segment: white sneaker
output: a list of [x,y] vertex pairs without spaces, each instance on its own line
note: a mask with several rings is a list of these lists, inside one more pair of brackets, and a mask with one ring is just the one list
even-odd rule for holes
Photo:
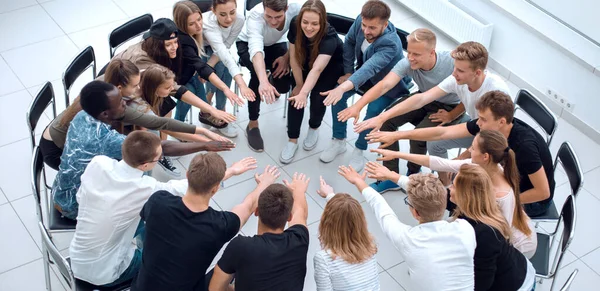
[[221,133],[221,134],[225,136],[230,138],[234,138],[238,136],[238,133],[234,126],[230,124],[229,124],[225,127],[217,130]]
[[309,128],[308,131],[307,135],[303,143],[303,146],[304,150],[308,151],[312,150],[316,147],[318,139],[318,128],[316,129]]
[[285,164],[289,164],[293,159],[299,146],[298,145],[297,143],[289,142],[288,140],[288,142],[282,151],[279,158],[281,163]]
[[358,172],[359,172],[363,169],[365,162],[363,152],[365,151],[355,148],[352,154],[350,162],[350,166],[356,170]]
[[323,151],[319,157],[322,162],[328,163],[334,160],[336,156],[346,152],[346,145],[345,140],[341,140],[333,138],[328,148]]

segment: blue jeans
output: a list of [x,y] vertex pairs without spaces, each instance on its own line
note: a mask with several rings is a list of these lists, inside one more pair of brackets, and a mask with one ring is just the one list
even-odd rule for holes
[[[338,113],[347,108],[347,101],[355,92],[352,90],[343,94],[342,99],[337,104],[332,106],[332,120],[333,138],[340,139],[345,139],[347,136],[347,122],[340,122],[337,117]],[[378,115],[382,112],[397,99],[384,95],[368,104],[366,115],[364,119],[365,120],[369,119]],[[368,145],[366,139],[365,139],[370,130],[365,130],[359,134],[359,136],[355,143],[355,148],[362,150],[366,150]]]
[[[207,93],[210,92],[214,92],[216,99],[216,109],[224,111],[226,106],[227,98],[224,93],[224,92],[218,89],[211,83],[207,81],[206,85],[206,89]],[[214,67],[215,74],[230,88],[232,81],[232,77],[228,70],[225,66],[222,61],[219,61]],[[205,52],[206,56],[202,58],[206,61],[212,56],[213,52],[211,47],[205,47]]]
[[[197,96],[202,100],[206,102],[206,94],[204,84],[198,79],[198,75],[194,73],[194,75],[188,82],[185,86],[188,90]],[[175,119],[181,121],[185,121],[186,116],[192,105],[186,103],[181,100],[177,100],[176,110],[175,115]]]
[[[110,287],[118,285],[131,280],[136,276],[141,266],[142,260],[142,248],[136,249],[129,266],[121,275],[118,279],[111,283],[103,285],[105,287]],[[143,242],[145,235],[145,225],[144,221],[140,221],[134,237]]]

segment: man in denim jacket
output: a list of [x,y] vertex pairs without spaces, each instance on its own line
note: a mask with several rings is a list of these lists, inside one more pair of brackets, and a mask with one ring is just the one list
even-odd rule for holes
[[[344,47],[344,70],[346,74],[338,79],[339,87],[321,94],[326,97],[324,101],[325,105],[332,105],[333,137],[331,144],[320,156],[320,160],[327,163],[333,161],[336,156],[346,151],[345,139],[347,135],[347,123],[338,121],[338,113],[347,108],[347,99],[360,89],[363,93],[385,77],[399,60],[403,58],[403,50],[401,41],[393,24],[388,21],[391,13],[390,9],[384,2],[377,0],[370,0],[365,3],[360,14],[350,28],[345,38]],[[378,115],[398,98],[409,93],[406,85],[411,79],[405,79],[384,95],[368,105],[365,120]],[[368,132],[364,131],[359,136],[355,144],[355,148],[351,158],[350,165],[357,171],[363,170],[364,162],[363,153],[367,148],[365,137]]]

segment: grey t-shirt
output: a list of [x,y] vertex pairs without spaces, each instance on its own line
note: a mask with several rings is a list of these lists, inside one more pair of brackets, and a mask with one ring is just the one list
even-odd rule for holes
[[[415,70],[411,69],[408,58],[403,58],[395,65],[391,71],[401,77],[408,76],[412,77],[415,82],[418,86],[420,91],[424,92],[436,86],[453,73],[454,65],[454,61],[449,52],[447,51],[443,51],[441,52],[436,52],[436,64],[431,70],[427,71],[421,69]],[[460,103],[460,100],[456,94],[451,93],[438,98],[436,101],[446,104],[456,104]]]

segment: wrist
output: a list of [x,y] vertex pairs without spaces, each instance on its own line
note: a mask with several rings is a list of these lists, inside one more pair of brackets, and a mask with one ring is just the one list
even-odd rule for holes
[[334,193],[331,193],[327,194],[325,198],[327,202],[328,201],[331,200],[336,194]]
[[365,188],[369,187],[364,180],[360,180],[355,183],[355,185],[361,193],[362,193],[362,192]]
[[386,178],[391,181],[395,183],[397,183],[401,176],[401,175],[395,172],[391,171],[387,176]]

